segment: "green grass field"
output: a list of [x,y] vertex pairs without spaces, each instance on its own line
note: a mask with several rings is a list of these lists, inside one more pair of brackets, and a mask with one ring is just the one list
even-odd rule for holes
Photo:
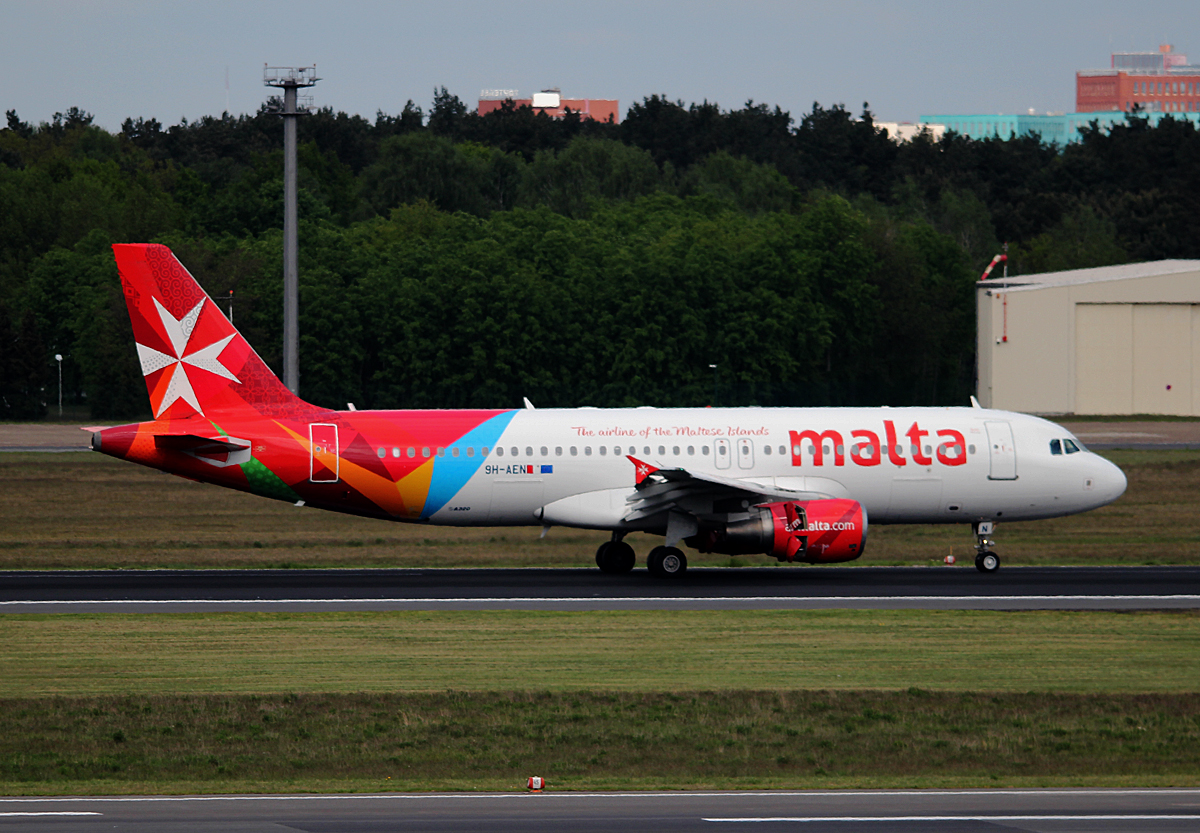
[[[539,540],[539,528],[461,529],[391,523],[302,508],[180,479],[90,452],[62,454],[0,454],[0,569],[318,567],[589,566],[605,534],[557,528]],[[1200,564],[1200,451],[1128,451],[1107,454],[1126,470],[1130,484],[1126,495],[1114,505],[1070,518],[1000,525],[996,541],[1005,564]],[[953,553],[970,569],[973,539],[966,525],[874,527],[864,557],[854,564],[934,564]],[[773,565],[768,558],[688,554],[692,565]],[[653,545],[653,538],[635,535],[629,539],[642,557]]]
[[1132,784],[1200,784],[1199,613],[831,611],[738,612],[253,614],[175,615],[13,615],[0,618],[0,791],[8,793],[64,793],[517,788],[528,774],[546,775],[558,789],[619,788]]
[[906,691],[491,692],[93,697],[0,700],[0,792],[11,794],[213,793],[422,790],[515,790],[534,774],[548,778],[551,790],[612,789],[1038,786],[1194,786],[1200,783],[1200,695],[948,694],[913,688]]
[[0,617],[0,697],[150,694],[439,691],[444,689],[516,691],[667,691],[749,689],[881,689],[917,687],[948,691],[1181,693],[1195,691],[1200,674],[1200,613],[910,611],[833,611],[407,612],[369,613],[77,614],[7,615]]

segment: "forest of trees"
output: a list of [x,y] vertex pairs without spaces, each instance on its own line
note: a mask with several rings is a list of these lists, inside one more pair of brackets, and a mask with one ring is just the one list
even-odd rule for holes
[[[303,397],[329,407],[513,407],[526,395],[538,406],[712,405],[728,405],[965,404],[974,384],[974,280],[1005,241],[1012,275],[1200,254],[1200,137],[1190,123],[1166,118],[1155,128],[1138,118],[1061,149],[1032,138],[974,141],[954,134],[897,145],[863,113],[816,105],[797,122],[789,113],[752,102],[734,110],[653,96],[633,105],[620,125],[546,116],[510,106],[481,117],[442,88],[427,113],[410,101],[395,117],[379,111],[374,120],[324,109],[300,120],[300,384]],[[65,401],[99,419],[143,417],[149,410],[110,246],[114,242],[165,242],[222,306],[260,353],[278,371],[281,352],[282,123],[274,114],[210,117],[166,127],[155,120],[127,119],[116,135],[94,125],[88,112],[75,108],[35,126],[10,110],[0,136],[0,419],[42,418],[57,395],[54,354],[61,353]]]

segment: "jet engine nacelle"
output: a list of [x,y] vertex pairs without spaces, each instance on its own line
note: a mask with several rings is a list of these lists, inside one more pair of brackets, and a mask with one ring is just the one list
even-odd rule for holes
[[865,546],[868,524],[866,511],[857,501],[846,499],[823,499],[807,501],[790,501],[762,504],[751,508],[750,518],[729,523],[723,528],[703,530],[687,542],[701,551],[728,554],[769,554],[781,561],[802,561],[820,563],[848,561],[860,557]]

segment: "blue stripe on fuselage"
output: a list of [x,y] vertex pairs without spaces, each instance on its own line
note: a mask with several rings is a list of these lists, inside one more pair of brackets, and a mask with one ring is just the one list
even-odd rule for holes
[[483,463],[485,458],[481,455],[473,457],[466,456],[466,448],[493,447],[517,412],[509,411],[495,416],[460,437],[453,445],[460,448],[460,457],[453,457],[448,447],[444,456],[435,458],[428,494],[420,517],[428,518],[445,506],[465,485]]

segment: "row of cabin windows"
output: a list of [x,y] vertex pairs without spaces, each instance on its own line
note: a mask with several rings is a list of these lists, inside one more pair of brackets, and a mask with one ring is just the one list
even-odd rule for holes
[[[421,447],[420,452],[421,458],[450,456],[457,459],[462,453],[469,458],[474,457],[476,449],[470,446],[464,449],[437,447],[435,451],[428,447]],[[393,458],[416,458],[417,447],[392,447],[390,453]],[[613,446],[612,454],[619,457],[622,453],[633,455],[639,453],[636,446]],[[805,450],[798,444],[792,447],[793,456],[801,456],[804,452],[811,456],[816,454],[816,448],[810,445]],[[956,446],[939,445],[938,453],[952,457],[958,454]],[[868,445],[861,445],[858,449],[859,455],[866,458],[873,457],[873,449]],[[1051,441],[1051,454],[1060,454],[1059,440]],[[761,451],[766,456],[772,455],[775,447],[765,444]],[[679,457],[684,451],[680,446],[671,446],[671,454]],[[380,447],[376,452],[381,459],[388,457],[388,448]],[[509,447],[509,456],[520,457],[520,447]],[[825,455],[833,454],[835,450],[829,445],[824,445],[821,452]],[[699,449],[701,456],[707,456],[710,452],[709,446],[703,444]],[[722,445],[716,448],[717,455],[723,456],[728,453],[727,447]],[[1065,440],[1069,453],[1080,450],[1069,440]],[[504,447],[497,447],[493,450],[496,456],[503,457],[506,453]],[[659,445],[657,449],[658,456],[666,456],[668,447]],[[599,446],[598,451],[599,456],[608,456],[608,446]],[[688,445],[685,454],[693,457],[696,453],[696,447]],[[534,447],[525,447],[524,454],[528,457],[534,457]],[[554,447],[554,456],[564,456],[564,447]],[[491,449],[485,445],[479,449],[480,455],[486,457]],[[593,452],[592,446],[584,446],[583,451],[584,456],[591,456]],[[780,445],[777,453],[784,457],[788,451],[787,446]],[[845,455],[845,446],[839,444],[836,448],[836,455]],[[921,446],[913,445],[910,451],[915,456],[921,453]],[[548,447],[542,446],[539,450],[542,457],[550,456]],[[578,456],[579,448],[572,445],[569,449],[570,456]],[[932,446],[925,445],[923,454],[928,457],[932,455]],[[644,446],[641,453],[645,456],[653,454],[650,446]],[[895,445],[895,453],[901,456],[904,452],[903,445]],[[975,445],[970,445],[967,452],[972,455],[976,452]]]
[[[451,457],[458,458],[462,452],[467,457],[475,457],[475,447],[467,447],[461,450],[457,447],[445,448],[439,446],[436,450],[436,457],[445,457],[448,450]],[[405,453],[400,447],[393,447],[390,454],[394,458],[400,458],[404,456],[415,459],[418,450],[414,447],[408,447]],[[429,458],[433,454],[430,447],[421,447],[421,454],[422,458]],[[380,447],[377,451],[378,457],[382,459],[388,456],[388,448]],[[489,452],[489,447],[485,446],[480,448],[480,456],[487,456]]]

